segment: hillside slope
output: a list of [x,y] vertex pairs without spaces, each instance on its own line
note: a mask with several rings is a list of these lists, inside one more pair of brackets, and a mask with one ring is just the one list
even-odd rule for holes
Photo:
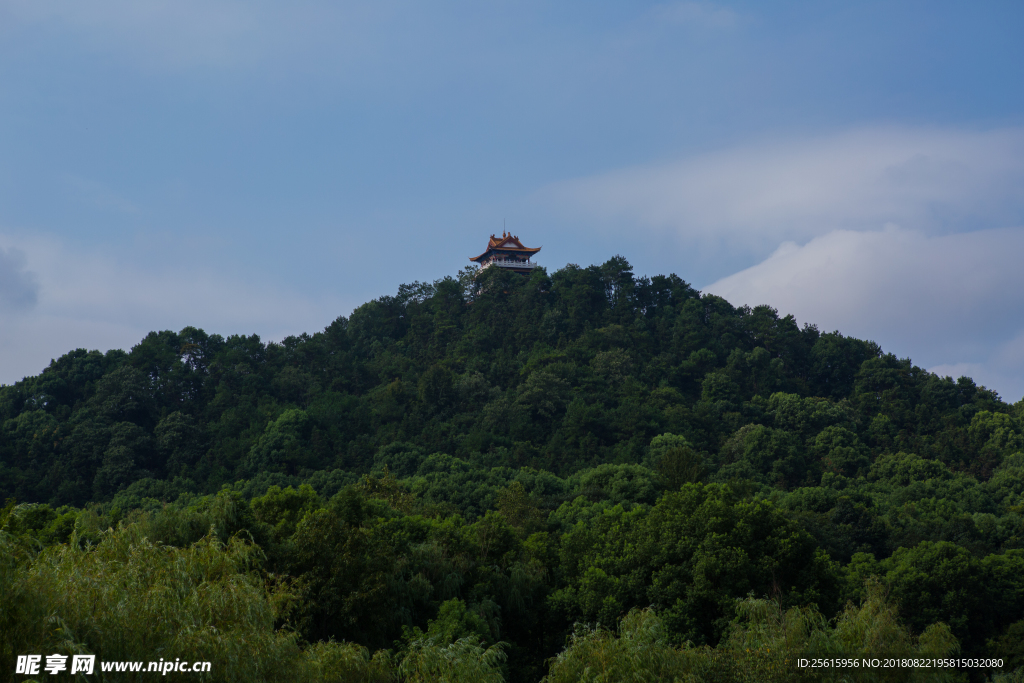
[[508,642],[507,674],[535,681],[578,621],[614,627],[631,609],[652,606],[671,641],[715,646],[729,636],[742,597],[770,596],[780,608],[812,604],[831,618],[848,599],[865,599],[869,576],[883,583],[913,633],[943,621],[967,652],[1016,652],[1024,632],[1024,433],[1021,404],[1012,406],[968,379],[939,378],[864,341],[804,326],[768,307],[742,308],[700,293],[675,275],[638,279],[618,256],[601,265],[520,276],[495,269],[400,287],[396,296],[371,301],[317,333],[264,345],[257,336],[224,338],[193,328],[151,333],[128,353],[77,350],[56,360],[39,375],[0,389],[0,498],[11,499],[1,521],[6,532],[44,546],[100,541],[105,527],[132,524],[168,546],[188,548],[212,528],[224,541],[241,532],[266,553],[258,571],[300,579],[299,601],[290,621],[309,643],[336,637],[376,648],[414,642],[414,633],[476,634],[480,643]]

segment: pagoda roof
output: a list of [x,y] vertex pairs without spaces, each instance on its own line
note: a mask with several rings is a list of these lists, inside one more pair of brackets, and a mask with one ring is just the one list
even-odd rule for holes
[[502,237],[498,237],[492,234],[489,239],[486,251],[480,255],[475,257],[470,257],[470,261],[479,261],[495,251],[512,252],[532,255],[540,251],[542,248],[526,248],[520,241],[518,237],[511,234],[503,233]]

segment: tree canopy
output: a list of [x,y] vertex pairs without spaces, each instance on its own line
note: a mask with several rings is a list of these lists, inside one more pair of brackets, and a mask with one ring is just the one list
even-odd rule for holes
[[214,680],[296,680],[656,680],[820,680],[786,662],[797,652],[961,653],[1024,662],[1024,404],[1010,405],[968,378],[938,377],[865,341],[803,325],[767,306],[736,307],[673,276],[637,277],[623,257],[601,265],[519,275],[493,268],[408,286],[364,305],[320,331],[265,344],[256,335],[223,337],[194,328],[150,333],[128,352],[73,351],[0,392],[0,598],[0,667],[32,649],[141,660],[166,653],[214,662]]

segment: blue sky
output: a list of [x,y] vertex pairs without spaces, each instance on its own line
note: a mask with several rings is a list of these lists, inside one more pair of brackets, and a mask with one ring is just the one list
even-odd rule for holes
[[970,374],[1014,402],[1024,396],[1024,276],[1018,273],[1024,238],[1024,11],[1022,3],[858,2],[643,3],[639,2],[296,2],[0,0],[0,382],[14,382],[72,348],[129,348],[150,330],[197,325],[223,334],[256,332],[267,340],[321,328],[366,300],[395,291],[399,283],[456,273],[504,223],[530,246],[544,246],[538,260],[550,269],[625,255],[639,274],[672,272],[737,304],[769,303],[805,322],[867,338],[942,374]]

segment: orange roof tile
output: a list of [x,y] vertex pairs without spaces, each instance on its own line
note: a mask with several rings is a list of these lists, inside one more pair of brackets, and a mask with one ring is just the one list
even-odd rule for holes
[[491,251],[496,250],[513,252],[527,254],[533,254],[539,252],[542,248],[528,248],[523,245],[517,236],[503,232],[503,234],[500,238],[492,234],[489,239],[486,251],[478,256],[474,257],[470,257],[470,261],[478,261],[486,257]]

